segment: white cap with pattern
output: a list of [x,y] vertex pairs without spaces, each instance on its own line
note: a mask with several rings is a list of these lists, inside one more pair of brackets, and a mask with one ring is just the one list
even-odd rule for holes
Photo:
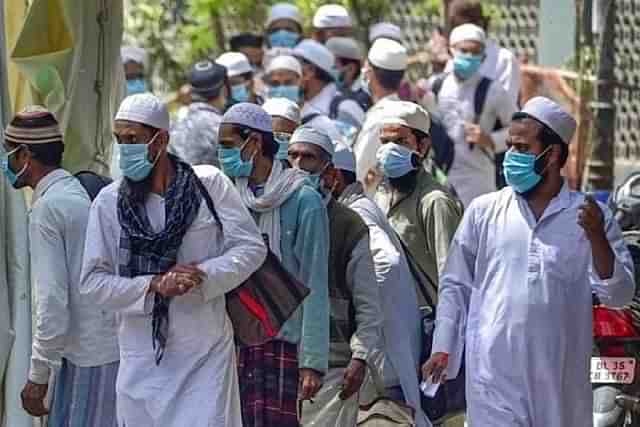
[[332,52],[324,45],[314,40],[306,39],[300,42],[294,49],[293,54],[313,64],[328,73],[332,75],[335,65],[335,58]]
[[272,132],[272,121],[271,117],[264,109],[257,105],[252,103],[240,103],[233,106],[223,115],[221,123],[224,124],[232,124],[244,126],[260,131],[267,132]]
[[285,70],[295,72],[298,76],[302,76],[302,67],[299,61],[294,57],[290,55],[281,55],[272,59],[267,66],[265,72],[269,74],[274,71],[279,70]]
[[129,96],[123,100],[116,115],[115,120],[123,120],[143,124],[157,129],[166,130],[170,129],[170,118],[168,110],[165,104],[156,96],[150,93],[143,93]]
[[564,109],[557,103],[545,97],[538,96],[531,99],[525,104],[521,111],[533,117],[555,132],[566,144],[570,144],[576,130],[577,126],[576,120]]
[[290,146],[297,143],[305,143],[315,145],[321,148],[330,155],[333,156],[335,150],[334,145],[330,137],[324,132],[310,126],[302,126],[295,131],[290,140]]

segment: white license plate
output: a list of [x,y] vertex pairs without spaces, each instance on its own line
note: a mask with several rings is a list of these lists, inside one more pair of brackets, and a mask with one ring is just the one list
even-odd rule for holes
[[609,383],[630,384],[634,381],[636,361],[634,358],[599,357],[598,357],[591,357],[591,383],[597,384],[600,383]]

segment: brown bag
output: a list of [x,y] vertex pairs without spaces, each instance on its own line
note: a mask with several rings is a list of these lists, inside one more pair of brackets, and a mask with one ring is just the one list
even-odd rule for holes
[[262,266],[255,272],[239,287],[226,294],[226,300],[227,310],[233,326],[237,343],[243,346],[249,346],[263,344],[276,336],[283,325],[301,304],[310,291],[283,267],[278,259],[272,252],[268,250],[268,254]]
[[[248,346],[259,345],[269,341],[277,335],[283,325],[303,302],[310,290],[306,287],[284,268],[276,256],[269,250],[264,263],[243,284],[226,294],[226,303],[227,311],[234,329],[236,341],[240,346]],[[218,226],[223,230],[222,224],[209,193],[199,179],[198,185],[204,199]]]

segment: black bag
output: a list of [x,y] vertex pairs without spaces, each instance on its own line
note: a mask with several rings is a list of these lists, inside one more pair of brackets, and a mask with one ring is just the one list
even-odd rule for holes
[[[263,344],[274,338],[279,332],[282,327],[311,291],[284,268],[276,256],[269,250],[264,262],[243,284],[226,294],[226,308],[234,329],[234,333],[237,344],[244,346],[251,346]],[[198,186],[209,209],[221,230],[222,225],[210,195],[199,179]]]
[[73,175],[76,177],[87,192],[92,202],[97,196],[102,189],[113,182],[111,178],[104,176],[99,175],[91,171],[81,171]]
[[[463,355],[459,373],[455,379],[447,380],[438,390],[433,398],[428,397],[421,393],[421,407],[431,422],[436,424],[448,416],[466,411],[466,369]],[[433,289],[437,290],[437,286],[412,256],[404,242],[398,234],[412,274],[418,285],[420,291],[429,306],[421,308],[422,316],[422,352],[420,362],[421,366],[426,363],[431,355],[435,327],[436,311],[436,305],[432,296]]]

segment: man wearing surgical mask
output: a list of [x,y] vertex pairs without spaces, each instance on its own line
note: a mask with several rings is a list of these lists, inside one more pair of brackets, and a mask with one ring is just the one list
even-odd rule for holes
[[297,6],[289,3],[277,3],[271,7],[269,15],[266,24],[266,43],[269,48],[284,48],[293,49],[302,38],[303,28],[303,18]]
[[129,96],[122,103],[115,117],[114,130],[123,178],[104,188],[94,201],[90,212],[80,292],[99,309],[119,314],[118,340],[122,357],[118,373],[117,402],[119,424],[146,427],[161,425],[171,427],[208,424],[212,420],[225,420],[225,426],[238,427],[242,426],[234,337],[225,306],[225,295],[245,281],[263,262],[267,252],[254,221],[227,177],[217,168],[207,165],[192,167],[166,151],[169,140],[169,114],[164,104],[151,93]]
[[302,95],[301,81],[302,77],[302,66],[296,57],[288,55],[281,55],[272,60],[267,67],[264,80],[267,87],[266,94],[266,99],[277,98],[285,98],[297,104],[301,104],[303,100]]
[[329,228],[327,210],[317,189],[309,179],[309,174],[299,169],[288,168],[275,158],[280,145],[274,140],[272,117],[261,107],[247,103],[240,103],[228,110],[223,117],[220,129],[220,163],[224,172],[233,180],[243,203],[255,217],[262,234],[267,236],[270,249],[288,271],[309,288],[311,292],[299,310],[288,320],[275,338],[264,344],[239,349],[238,367],[244,427],[299,427],[297,400],[313,399],[320,388],[328,368],[329,348],[329,297],[328,286]]
[[272,123],[274,138],[278,144],[279,148],[275,158],[284,162],[288,166],[288,149],[290,140],[293,133],[300,124],[300,110],[299,106],[290,100],[285,98],[271,98],[265,102],[263,106],[264,110],[272,117]]
[[462,215],[461,203],[441,185],[436,182],[425,164],[431,146],[430,133],[430,116],[423,108],[413,103],[402,101],[388,103],[380,134],[381,145],[377,152],[377,165],[385,177],[374,198],[387,216],[390,223],[409,250],[411,256],[428,276],[430,288],[417,290],[420,306],[426,306],[428,298],[424,294],[426,290],[433,301],[437,301],[437,292],[438,278],[444,267],[450,244]]
[[[48,414],[48,426],[55,427],[73,425],[113,427],[117,425],[115,390],[120,356],[118,346],[115,314],[104,311],[82,295],[80,289],[84,244],[91,203],[89,196],[78,180],[61,167],[64,148],[63,136],[56,118],[42,107],[31,107],[14,117],[4,132],[4,150],[0,156],[0,166],[12,188],[19,189],[27,187],[33,189],[32,205],[28,215],[30,252],[35,302],[35,325],[28,377],[21,395],[23,409],[33,417],[41,417]],[[48,394],[54,396],[56,403],[47,409],[45,398]],[[50,376],[56,370],[55,388],[49,386]]]
[[[486,57],[486,34],[481,28],[473,24],[464,24],[453,29],[450,35],[450,47],[453,58],[453,71],[442,80],[437,96],[437,103],[444,127],[455,144],[455,154],[453,163],[448,173],[448,178],[466,207],[476,197],[496,190],[495,153],[505,151],[508,128],[496,129],[496,122],[507,127],[516,108],[515,103],[501,86],[481,73],[480,69]],[[481,96],[484,92],[484,103]]]
[[244,102],[248,102],[261,105],[264,100],[255,93],[254,70],[248,58],[245,54],[238,52],[227,52],[218,57],[215,62],[220,65],[226,67],[229,87],[230,87],[228,103],[227,107]]
[[146,51],[142,48],[130,46],[125,46],[121,48],[121,54],[126,80],[126,92],[128,96],[149,91],[149,87],[146,79],[145,72],[146,65],[148,58]]
[[593,405],[589,371],[593,341],[592,332],[593,294],[603,306],[622,307],[631,301],[635,290],[632,260],[616,220],[608,208],[587,195],[571,191],[561,174],[576,127],[576,120],[558,104],[544,97],[530,99],[513,118],[509,131],[509,150],[505,155],[504,170],[508,188],[475,199],[468,208],[452,243],[447,264],[440,277],[440,291],[431,358],[423,367],[424,378],[436,383],[458,376],[466,347],[466,383],[467,413],[470,426],[513,426],[580,427],[593,425]]

